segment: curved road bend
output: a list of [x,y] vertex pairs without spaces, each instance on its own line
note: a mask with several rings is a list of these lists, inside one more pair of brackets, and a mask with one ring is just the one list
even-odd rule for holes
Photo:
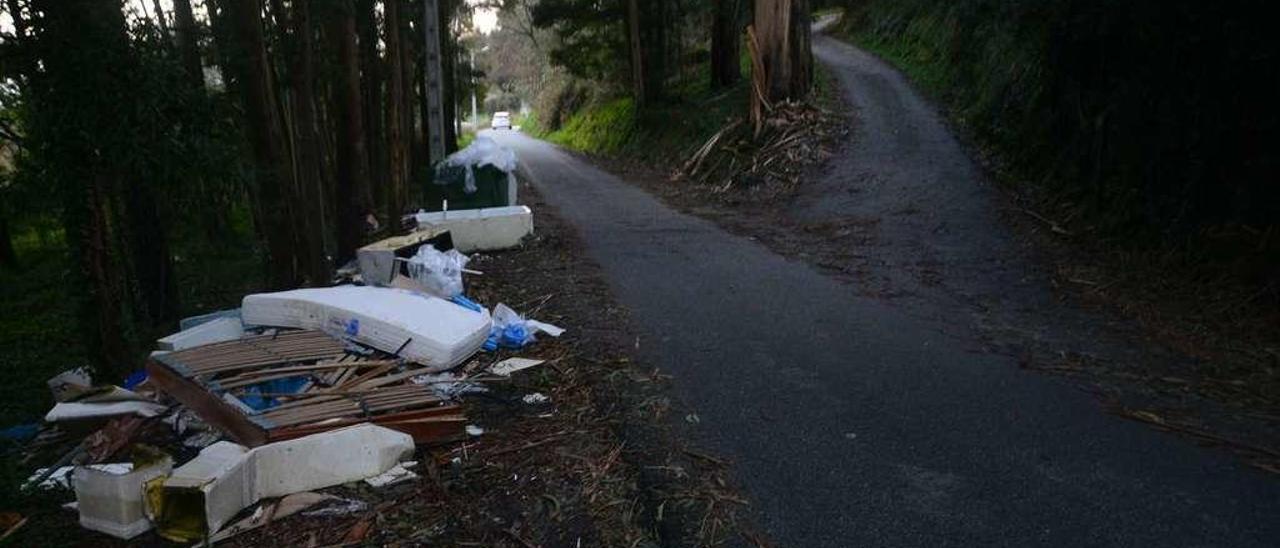
[[[709,222],[670,209],[645,192],[546,143],[514,132],[489,133],[513,150],[547,201],[581,232],[590,257],[602,266],[617,300],[629,309],[641,335],[641,357],[673,374],[676,395],[699,416],[698,441],[733,459],[737,482],[748,491],[761,524],[781,547],[989,545],[1016,546],[1275,546],[1280,540],[1280,482],[1222,452],[1198,448],[1183,439],[1101,413],[1092,397],[1055,378],[1018,369],[1012,359],[978,351],[965,338],[948,335],[946,322],[915,315],[855,292],[799,262],[788,260],[747,239],[731,235]],[[867,56],[854,63],[838,62],[855,49],[815,36],[815,52],[847,84],[868,76],[855,71],[892,71]],[[971,166],[934,162],[911,166],[923,178],[943,169],[972,170]],[[891,103],[922,101],[899,79]],[[927,146],[956,146],[950,137]],[[976,187],[957,191],[982,197]],[[957,184],[980,184],[973,176]],[[938,124],[926,119],[906,123]]]

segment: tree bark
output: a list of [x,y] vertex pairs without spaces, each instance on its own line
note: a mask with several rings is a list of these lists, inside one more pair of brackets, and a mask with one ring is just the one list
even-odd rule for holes
[[[439,32],[442,67],[442,110],[445,153],[450,154],[458,150],[458,126],[456,85],[459,48],[451,29],[451,24],[459,0],[440,0],[438,7]],[[438,161],[444,158],[437,158],[430,161]]]
[[363,121],[359,50],[354,6],[351,0],[344,0],[332,20],[332,37],[337,43],[337,65],[339,76],[335,86],[334,117],[337,123],[337,179],[336,183],[337,229],[337,264],[343,264],[355,257],[355,250],[364,242],[363,217],[369,209],[368,192],[367,156]]
[[771,102],[804,99],[811,88],[813,71],[810,35],[810,17],[808,0],[756,0],[755,8],[754,27],[759,44],[761,60],[765,71],[765,76],[767,99]]
[[628,29],[632,90],[633,99],[638,106],[642,106],[647,98],[645,87],[645,80],[644,57],[640,29],[640,11],[638,5],[638,0],[628,0]]
[[387,174],[386,143],[383,129],[382,98],[383,89],[382,66],[377,46],[380,35],[373,0],[357,0],[357,23],[361,53],[361,61],[365,127],[367,140],[367,172],[370,182],[363,203],[367,205],[361,216],[371,216],[385,201]]
[[389,166],[388,170],[387,189],[384,214],[393,231],[398,227],[405,205],[406,176],[407,164],[403,118],[405,95],[401,17],[401,0],[387,0],[384,6],[385,27],[384,32],[384,41],[386,50],[388,79],[387,87],[386,125]]
[[407,9],[407,5],[405,10],[401,13],[402,21],[402,60],[404,93],[401,114],[402,130],[406,146],[407,185],[412,185],[418,174],[417,170],[426,163],[425,141],[422,133],[416,130],[417,91],[420,87],[416,84],[421,80],[418,76],[419,54],[423,49],[422,34],[416,34],[411,31],[415,22],[419,31],[423,28],[421,24],[423,14],[421,10]]
[[164,326],[178,319],[178,296],[175,275],[165,227],[153,189],[141,181],[124,184],[124,209],[129,231],[127,239],[132,249],[134,271],[137,282],[136,287],[131,288],[144,307],[146,323],[152,326]]
[[41,141],[33,149],[51,168],[49,176],[63,198],[63,225],[78,279],[71,287],[81,296],[79,320],[89,360],[104,378],[115,378],[128,371],[137,360],[130,288],[136,285],[129,275],[127,230],[117,196],[126,183],[125,170],[116,164],[118,142],[98,140],[99,135],[121,135],[128,131],[129,119],[113,115],[132,90],[134,69],[123,15],[118,4],[88,0],[45,0],[33,2],[32,13],[40,13],[41,32],[37,33],[40,71],[29,75],[32,92],[28,95],[32,127],[40,128],[32,137]]
[[294,116],[298,165],[299,212],[303,215],[302,224],[303,229],[302,240],[306,246],[303,264],[307,272],[308,282],[312,285],[328,285],[332,278],[332,269],[327,259],[324,236],[327,232],[324,213],[326,205],[315,102],[314,29],[312,25],[310,2],[301,1],[292,3],[291,27],[295,46],[291,83],[294,89]]
[[174,0],[174,22],[177,40],[183,66],[192,89],[203,92],[204,87],[204,78],[198,43],[197,28],[191,5],[190,0]]
[[740,64],[741,12],[742,0],[716,0],[711,39],[711,83],[713,88],[725,88],[736,84],[741,77]]
[[231,24],[234,41],[241,49],[238,62],[241,100],[246,114],[246,127],[255,162],[258,225],[266,241],[269,255],[269,284],[274,290],[295,287],[299,279],[293,246],[295,238],[290,160],[286,148],[284,130],[273,83],[273,72],[267,60],[258,0],[228,0],[226,5]]

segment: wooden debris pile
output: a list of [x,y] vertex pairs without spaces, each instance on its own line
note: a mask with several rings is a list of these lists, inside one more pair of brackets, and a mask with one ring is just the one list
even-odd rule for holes
[[734,188],[766,187],[786,191],[794,189],[807,169],[824,161],[833,154],[828,144],[843,123],[832,113],[803,102],[786,102],[767,106],[765,116],[758,125],[739,118],[728,123],[694,151],[672,176],[675,181],[691,181],[712,187],[714,192],[722,193]]
[[[154,356],[147,365],[148,375],[160,389],[239,442],[250,447],[316,433],[363,422],[369,422],[408,433],[419,443],[441,443],[465,437],[465,418],[461,407],[436,394],[429,385],[415,384],[412,379],[429,371],[389,355],[341,342],[320,331],[281,331]],[[292,381],[293,386],[280,392],[263,392],[271,381]],[[244,403],[246,397],[269,403],[256,410]]]

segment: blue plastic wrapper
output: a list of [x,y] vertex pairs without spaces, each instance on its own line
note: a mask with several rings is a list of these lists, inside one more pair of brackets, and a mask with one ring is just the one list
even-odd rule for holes
[[483,349],[487,351],[493,351],[499,348],[519,349],[533,342],[535,338],[522,321],[518,323],[511,323],[501,326],[495,325],[491,330],[490,336],[483,345]]
[[458,305],[473,311],[478,312],[484,310],[482,306],[461,294],[450,297],[450,301]]
[[149,378],[146,371],[141,369],[131,373],[123,380],[122,387],[128,390],[131,390]]
[[262,394],[291,394],[299,392],[308,382],[308,377],[302,376],[268,381],[252,386],[247,389],[244,395],[239,398],[244,404],[257,411],[262,411],[275,407],[280,403],[276,397],[268,396]]

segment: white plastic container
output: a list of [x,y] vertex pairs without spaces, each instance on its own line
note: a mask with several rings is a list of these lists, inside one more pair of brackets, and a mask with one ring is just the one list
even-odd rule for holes
[[144,512],[143,492],[146,482],[158,477],[168,475],[172,469],[172,460],[166,457],[158,463],[135,469],[129,464],[124,465],[82,466],[76,468],[73,473],[73,484],[77,499],[80,523],[83,527],[126,540],[133,538],[151,529],[153,525]]

